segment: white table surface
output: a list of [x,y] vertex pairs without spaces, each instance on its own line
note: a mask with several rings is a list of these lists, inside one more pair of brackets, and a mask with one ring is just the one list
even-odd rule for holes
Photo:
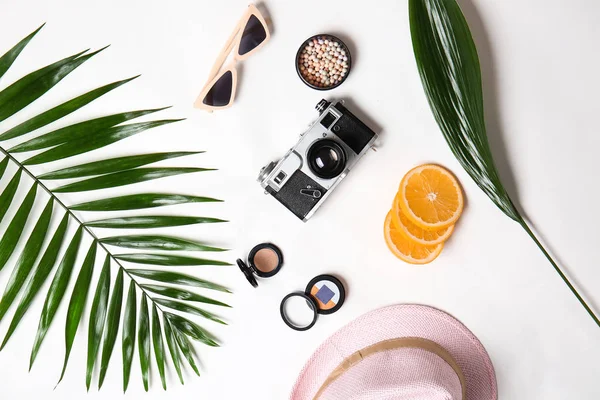
[[[88,47],[112,46],[74,72],[48,95],[17,117],[0,125],[2,131],[36,112],[99,85],[140,73],[140,78],[53,126],[119,111],[173,104],[159,117],[187,117],[186,122],[150,131],[83,158],[88,160],[116,154],[183,149],[208,150],[205,154],[162,164],[218,167],[220,171],[145,183],[118,191],[125,194],[156,188],[224,198],[226,203],[184,206],[178,211],[230,218],[230,225],[179,228],[180,236],[208,240],[235,249],[223,258],[232,262],[261,241],[272,241],[283,249],[287,262],[281,273],[253,290],[236,268],[197,268],[198,274],[233,287],[234,296],[220,296],[235,307],[224,315],[232,324],[224,328],[208,325],[224,344],[219,350],[198,346],[204,376],[197,378],[187,372],[185,386],[180,386],[172,372],[168,377],[169,392],[162,391],[154,368],[152,391],[143,395],[137,357],[134,363],[128,399],[285,399],[305,361],[322,341],[343,325],[369,310],[395,303],[421,303],[441,308],[461,319],[482,341],[494,361],[501,399],[599,399],[600,331],[522,229],[499,211],[475,185],[452,156],[432,116],[417,73],[410,39],[406,1],[267,1],[274,26],[271,43],[244,63],[235,107],[211,116],[190,107],[224,41],[247,4],[247,0],[144,1],[4,0],[0,7],[0,47],[2,53],[43,22],[48,22],[3,80],[2,86],[43,65]],[[598,177],[600,65],[598,50],[600,2],[589,0],[461,0],[482,58],[489,135],[503,179],[549,247],[589,299],[600,307],[600,273],[596,251],[600,242],[599,184]],[[254,182],[261,167],[287,150],[316,115],[313,106],[324,96],[346,99],[381,130],[380,151],[367,155],[308,224],[302,224]],[[427,266],[415,267],[395,259],[382,240],[382,223],[403,173],[423,162],[438,162],[456,173],[464,187],[468,204],[457,228],[439,259]],[[87,320],[80,326],[65,380],[54,390],[64,355],[64,300],[32,372],[26,369],[43,299],[40,295],[9,345],[0,354],[0,399],[84,399]],[[328,94],[314,91],[301,84],[294,69],[294,53],[305,38],[319,32],[338,33],[349,42],[355,62],[348,81]],[[285,294],[303,288],[313,276],[332,272],[346,279],[348,290],[347,302],[337,314],[321,317],[314,329],[300,334],[285,327],[279,316],[279,302]],[[85,398],[110,399],[121,395],[121,354],[117,344],[104,387]],[[99,197],[99,193],[63,196],[67,202]],[[10,267],[0,273],[0,288],[8,279]],[[2,336],[9,322],[6,317],[0,326]]]

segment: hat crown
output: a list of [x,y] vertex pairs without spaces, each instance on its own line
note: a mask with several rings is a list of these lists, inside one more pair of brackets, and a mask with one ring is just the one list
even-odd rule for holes
[[437,354],[422,348],[415,348],[404,347],[375,353],[359,359],[346,369],[329,384],[324,389],[318,399],[323,400],[339,400],[343,399],[352,400],[411,400],[415,399],[426,400],[462,400],[463,396],[460,378],[452,366]]
[[[337,399],[437,399],[498,400],[497,384],[492,363],[484,347],[471,331],[455,318],[444,312],[428,306],[404,304],[386,307],[372,311],[356,319],[327,339],[312,355],[301,372],[290,396],[290,400],[311,400],[337,397],[320,397],[324,394],[331,396],[337,394],[329,387],[339,378],[348,379],[354,376],[356,380],[349,380],[348,384],[359,382],[349,394],[342,392]],[[427,357],[414,352],[388,353],[391,360],[378,357],[376,353],[392,351],[401,348],[428,350],[438,356],[454,370],[462,385],[462,391],[457,391],[453,374],[440,360],[434,357],[427,362]],[[364,367],[371,371],[374,380],[368,379],[369,375],[352,370],[366,360]],[[415,395],[406,394],[406,389],[423,390]],[[411,362],[404,365],[397,361],[402,358]],[[397,363],[403,368],[390,368]],[[362,390],[360,385],[364,385],[368,389]],[[419,373],[413,377],[409,372]],[[344,377],[345,372],[351,373]],[[369,356],[376,357],[369,360]]]

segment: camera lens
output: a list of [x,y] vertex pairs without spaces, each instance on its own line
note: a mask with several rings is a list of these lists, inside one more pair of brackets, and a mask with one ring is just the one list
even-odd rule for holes
[[346,163],[346,155],[342,147],[335,141],[328,139],[324,139],[316,142],[309,148],[307,156],[309,167],[314,174],[319,177],[325,179],[331,179],[341,174],[345,167]]

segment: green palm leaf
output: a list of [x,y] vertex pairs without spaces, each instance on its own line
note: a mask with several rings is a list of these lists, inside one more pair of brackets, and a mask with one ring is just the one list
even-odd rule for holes
[[189,305],[189,304],[173,300],[167,299],[159,298],[155,300],[157,304],[185,313],[197,315],[208,319],[223,325],[227,325],[228,324],[212,313],[194,306]]
[[231,264],[225,262],[207,259],[202,259],[193,257],[162,254],[132,253],[134,254],[120,254],[115,256],[117,259],[134,263],[155,265],[168,266],[199,266],[204,265],[227,266]]
[[22,165],[35,165],[60,160],[101,148],[149,129],[163,125],[181,121],[181,119],[173,119],[169,120],[165,120],[136,123],[110,128],[104,131],[101,131],[92,136],[66,142],[32,157],[24,161]]
[[47,125],[73,112],[107,93],[136,78],[138,76],[115,82],[101,87],[88,92],[40,114],[20,124],[0,135],[0,141],[11,139],[21,136]]
[[83,164],[78,166],[65,168],[60,170],[40,175],[39,178],[48,180],[53,179],[60,179],[75,178],[95,175],[99,175],[123,171],[164,160],[179,157],[201,153],[202,152],[169,152],[165,153],[146,154],[131,156],[120,157]]
[[116,236],[101,239],[101,243],[126,248],[149,250],[180,251],[199,251],[218,252],[227,251],[224,249],[208,246],[198,242],[160,235],[127,235],[123,236]]
[[483,97],[479,61],[475,46],[462,13],[454,0],[410,0],[411,30],[415,55],[425,90],[435,117],[451,149],[461,164],[478,185],[503,212],[515,221],[519,221],[520,217],[500,181],[493,161],[486,134],[483,110]]
[[175,336],[178,345],[184,356],[187,360],[191,368],[193,369],[197,376],[201,376],[199,370],[194,359],[193,349],[190,342],[188,338],[178,330],[173,327],[173,332]]
[[21,175],[21,168],[15,174],[6,187],[0,196],[0,221],[2,220],[7,211],[11,204],[18,187],[20,181]]
[[34,298],[49,275],[58,257],[59,250],[63,241],[68,223],[69,217],[67,213],[63,218],[44,253],[32,278],[29,282],[27,286],[23,291],[22,297],[0,348],[2,350],[12,335]]
[[174,272],[157,270],[135,269],[128,269],[127,272],[132,275],[156,281],[174,284],[183,285],[194,286],[194,287],[210,289],[227,293],[232,293],[229,289],[223,286],[185,274]]
[[163,322],[164,324],[164,328],[167,345],[174,365],[181,383],[183,386],[184,382],[181,367],[181,360],[178,346],[176,342],[175,336],[173,330],[169,321],[165,319]]
[[139,194],[128,195],[82,203],[71,206],[71,210],[86,211],[115,211],[130,210],[159,207],[189,203],[218,202],[222,202],[222,200],[206,197],[172,194],[144,193]]
[[102,354],[98,388],[100,389],[102,386],[108,369],[108,365],[116,342],[120,320],[122,306],[123,288],[123,269],[120,269],[116,279],[107,315],[107,322],[106,329],[104,333]]
[[197,294],[186,290],[175,288],[156,285],[145,284],[140,286],[146,290],[151,292],[176,299],[195,302],[199,302],[209,304],[226,307],[231,307],[226,304],[216,300],[203,296]]
[[53,208],[53,200],[51,197],[37,222],[19,257],[7,284],[4,293],[0,302],[0,321],[2,320],[6,312],[12,303],[22,287],[27,277],[30,273],[37,258],[41,250],[42,244],[49,226]]
[[42,29],[45,24],[43,24],[29,35],[23,39],[16,45],[10,50],[0,58],[0,79],[10,67],[21,52],[26,46],[33,37]]
[[76,332],[84,310],[87,299],[87,295],[89,290],[95,262],[97,243],[94,241],[91,245],[86,256],[74,286],[67,313],[65,332],[65,344],[66,348],[62,371],[58,383],[63,379],[74,341]]
[[410,26],[414,53],[424,89],[434,116],[451,150],[463,167],[485,194],[510,218],[519,223],[543,253],[569,288],[600,328],[600,320],[586,303],[539,241],[517,210],[499,178],[489,145],[484,121],[482,83],[478,54],[466,20],[456,0],[409,0]]
[[37,185],[35,183],[28,193],[8,227],[0,242],[0,271],[3,269],[7,261],[12,254],[24,228],[36,196]]
[[165,367],[165,362],[164,345],[163,341],[161,325],[156,305],[153,305],[152,310],[152,339],[154,351],[158,369],[162,384],[164,390],[166,390]]
[[181,316],[165,312],[164,314],[167,319],[173,324],[173,326],[188,336],[202,343],[212,347],[219,347],[219,345],[208,331],[205,330],[195,323]]
[[84,62],[105,49],[104,48],[83,56],[87,50],[73,55],[33,72],[19,80],[0,92],[0,121],[7,119],[40,97],[44,94]]
[[164,168],[141,168],[130,170],[117,172],[88,179],[59,187],[53,190],[58,193],[65,192],[78,192],[89,191],[122,186],[172,176],[197,172],[210,171],[213,169],[201,168]]
[[146,391],[148,391],[149,374],[150,364],[150,346],[149,319],[147,297],[146,293],[143,293],[140,306],[139,326],[138,333],[138,349],[142,374],[143,384]]
[[91,309],[89,321],[88,336],[87,371],[86,372],[86,387],[89,392],[91,384],[93,371],[101,341],[102,334],[104,330],[108,306],[110,287],[110,259],[107,255],[97,284],[96,290]]
[[123,378],[123,392],[125,393],[128,387],[135,345],[136,323],[136,310],[137,304],[136,283],[132,280],[129,287],[125,312],[124,317],[124,321],[122,337]]
[[[145,390],[149,389],[150,354],[152,341],[162,383],[166,387],[166,362],[161,323],[163,319],[167,345],[177,373],[182,381],[181,354],[198,374],[188,338],[211,337],[198,326],[186,324],[187,319],[168,319],[160,304],[184,314],[199,315],[217,322],[221,321],[210,313],[187,304],[188,300],[229,307],[224,303],[181,289],[141,284],[138,280],[170,283],[229,292],[225,287],[197,277],[156,268],[151,270],[134,269],[127,271],[121,263],[127,261],[157,265],[229,265],[224,262],[180,255],[179,251],[225,251],[199,242],[166,235],[142,235],[114,234],[105,238],[98,237],[94,228],[133,229],[165,228],[192,224],[226,222],[217,218],[180,215],[101,217],[94,221],[86,221],[73,211],[124,211],[190,203],[221,202],[215,198],[182,194],[162,193],[118,194],[115,189],[121,186],[181,174],[208,170],[192,166],[150,168],[142,166],[199,152],[179,151],[129,155],[83,163],[72,162],[63,168],[37,176],[28,166],[53,162],[107,147],[146,130],[181,120],[167,119],[122,124],[165,109],[159,108],[117,113],[59,127],[47,133],[34,134],[39,129],[60,120],[137,77],[115,81],[75,96],[51,108],[32,113],[33,103],[85,62],[102,50],[75,54],[36,70],[0,90],[0,122],[18,113],[22,114],[21,122],[0,133],[0,181],[3,188],[0,192],[0,222],[11,206],[17,208],[0,240],[0,271],[8,265],[12,270],[0,302],[0,321],[18,296],[20,300],[1,345],[1,351],[14,333],[54,268],[58,265],[46,294],[30,357],[30,369],[34,363],[74,275],[76,279],[69,299],[65,327],[65,354],[59,382],[64,378],[79,325],[90,306],[87,333],[86,387],[90,387],[95,365],[99,358],[99,388],[105,380],[116,341],[120,330],[122,336],[123,390],[128,387],[137,337],[142,380]],[[57,195],[62,192],[85,191],[107,189],[110,193],[93,201],[72,205]],[[39,28],[0,58],[0,78],[8,70]],[[142,254],[138,255],[114,254],[112,246],[148,250],[169,250],[169,255]],[[55,207],[62,208],[65,213],[54,232],[49,229]],[[53,189],[47,187],[46,180],[84,178]],[[96,251],[102,251],[105,260],[98,277],[94,278]],[[84,235],[90,244],[82,264],[76,262]],[[125,310],[122,316],[124,273],[130,278]],[[47,203],[40,216],[34,218],[30,215],[38,202]],[[25,184],[29,189],[23,198],[17,195],[21,179],[31,181]],[[38,151],[23,162],[17,157],[20,153]],[[66,234],[69,223],[75,224],[75,234],[69,239]],[[142,291],[139,316],[137,310],[137,289]],[[29,223],[33,225],[29,237],[22,237]],[[7,151],[2,144],[10,138],[13,147]],[[95,295],[88,306],[87,297],[93,286]],[[112,269],[116,269],[116,279],[111,293]],[[6,264],[16,251],[14,265]],[[10,164],[14,164],[16,172],[8,174]],[[64,242],[65,252],[57,263]],[[40,192],[50,197],[42,200]],[[148,307],[153,307],[151,321]]]
[[134,217],[110,218],[108,219],[98,220],[86,223],[85,225],[90,227],[111,228],[138,229],[157,228],[170,227],[194,224],[213,223],[218,223],[227,222],[227,221],[215,218],[205,217],[175,216],[136,216]]
[[8,157],[4,157],[0,163],[0,178],[2,177],[5,171],[7,166],[8,166],[9,159]]
[[63,363],[63,368],[57,384],[63,379],[71,353],[75,339],[75,335],[85,308],[85,304],[87,300],[87,296],[94,271],[94,265],[96,257],[96,248],[98,247],[95,240],[90,247],[83,263],[83,265],[75,282],[75,286],[71,295],[71,299],[67,313],[67,321],[65,329],[65,359]]
[[82,236],[82,227],[79,227],[73,237],[70,244],[63,257],[48,291],[42,311],[41,316],[30,358],[30,364],[29,369],[31,369],[39,351],[40,347],[53,320],[62,299],[65,293],[71,277]]
[[166,108],[153,109],[119,113],[112,115],[89,120],[64,127],[21,143],[8,150],[11,153],[16,153],[43,149],[79,139],[85,138],[124,122],[165,109]]

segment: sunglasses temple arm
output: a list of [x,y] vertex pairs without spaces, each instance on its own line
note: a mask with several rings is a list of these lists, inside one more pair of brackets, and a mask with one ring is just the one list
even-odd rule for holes
[[216,77],[219,71],[222,67],[227,57],[234,47],[239,34],[244,25],[248,19],[250,15],[244,15],[240,20],[231,34],[218,56],[210,72],[207,80],[207,84]]

